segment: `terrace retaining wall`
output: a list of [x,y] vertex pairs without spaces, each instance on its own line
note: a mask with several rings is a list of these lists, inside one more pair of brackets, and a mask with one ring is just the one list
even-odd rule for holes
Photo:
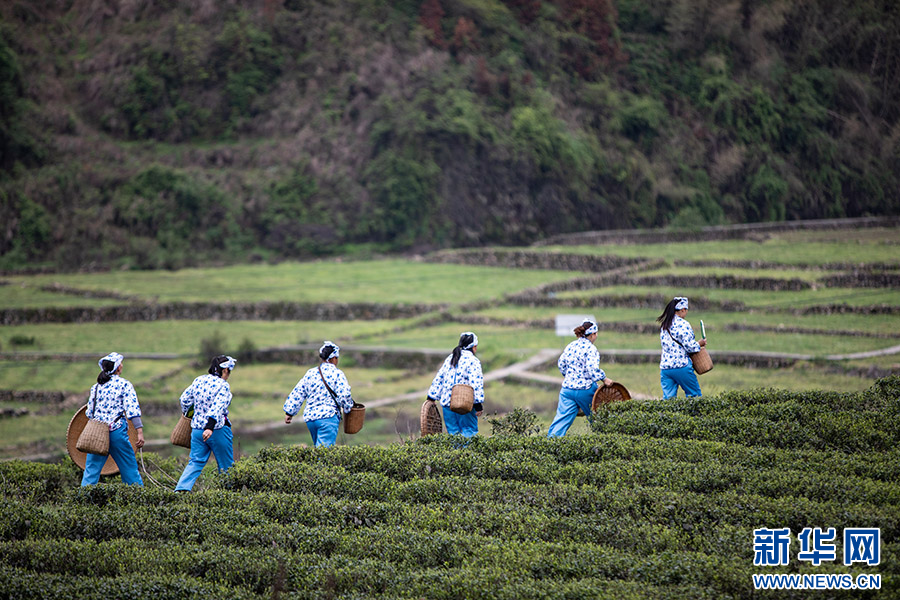
[[254,303],[182,303],[136,304],[117,306],[93,307],[12,308],[0,310],[0,325],[13,325],[54,323],[128,322],[166,320],[219,320],[223,321],[246,320],[270,321],[277,320],[308,321],[387,320],[412,317],[444,308],[430,305],[397,305],[366,303],[316,303],[258,302]]

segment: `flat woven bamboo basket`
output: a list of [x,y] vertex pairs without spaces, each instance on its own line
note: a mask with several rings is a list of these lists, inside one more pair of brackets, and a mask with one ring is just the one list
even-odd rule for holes
[[601,385],[596,391],[592,400],[592,412],[596,411],[601,407],[609,404],[613,402],[627,400],[631,399],[631,395],[625,386],[617,382],[615,382],[609,386]]
[[443,422],[441,414],[441,409],[435,401],[428,399],[422,405],[420,413],[420,426],[421,436],[425,436],[435,434],[439,434],[443,432]]
[[[76,464],[83,470],[86,464],[86,453],[80,451],[76,449],[76,444],[79,437],[88,421],[86,414],[87,405],[85,405],[78,410],[72,418],[67,428],[66,437],[66,445],[68,454]],[[111,456],[109,456],[101,471],[101,475],[114,475],[119,473],[119,468]],[[130,421],[128,421],[128,431],[129,439],[136,452],[137,433]]]

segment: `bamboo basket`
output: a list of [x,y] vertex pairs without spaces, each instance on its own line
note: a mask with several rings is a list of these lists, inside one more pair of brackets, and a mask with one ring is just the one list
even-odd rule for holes
[[344,422],[344,433],[349,434],[356,434],[363,428],[365,416],[365,406],[355,402],[349,413],[345,415]]
[[603,385],[599,386],[592,399],[592,412],[596,411],[601,407],[617,401],[622,401],[631,399],[631,395],[625,386],[617,382],[615,382],[609,386]]
[[467,414],[472,411],[474,404],[474,387],[463,384],[455,384],[451,389],[451,398],[450,409],[454,412],[460,414]]
[[[86,415],[87,405],[80,408],[73,416],[67,428],[66,435],[66,446],[67,452],[72,460],[79,468],[83,470],[86,464],[86,453],[78,450],[76,446],[77,441],[89,419]],[[119,468],[112,457],[108,457],[101,470],[101,475],[114,475],[119,473]],[[136,452],[137,433],[131,422],[128,420],[128,435],[132,446]]]
[[437,404],[434,400],[426,399],[422,406],[420,413],[420,428],[421,436],[425,436],[435,434],[439,434],[443,432],[443,423],[441,415],[441,411]]
[[109,456],[109,425],[102,421],[89,418],[76,442],[76,449],[82,452],[105,456]]
[[191,439],[192,433],[191,420],[182,414],[175,426],[170,436],[170,442],[174,445],[189,448],[191,447]]
[[703,374],[713,370],[713,362],[705,347],[698,352],[691,354],[690,356],[694,369],[697,374]]

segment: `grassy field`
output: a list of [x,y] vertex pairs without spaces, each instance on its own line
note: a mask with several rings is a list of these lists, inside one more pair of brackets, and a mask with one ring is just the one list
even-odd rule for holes
[[[707,326],[711,351],[807,354],[818,358],[777,369],[721,364],[700,379],[705,394],[760,388],[854,392],[868,387],[877,376],[900,371],[900,354],[845,361],[823,360],[828,355],[878,351],[898,344],[897,314],[793,314],[794,309],[842,304],[900,306],[900,290],[883,288],[827,288],[790,292],[690,288],[674,286],[618,286],[554,294],[549,302],[600,297],[603,307],[589,301],[583,307],[511,305],[506,297],[543,284],[583,278],[587,272],[452,265],[394,258],[359,261],[263,264],[166,272],[117,272],[3,277],[10,285],[0,285],[0,308],[78,307],[119,305],[130,302],[263,302],[267,301],[369,303],[392,305],[446,305],[449,309],[398,319],[319,321],[238,321],[194,320],[130,322],[42,323],[1,327],[0,332],[0,391],[64,391],[75,404],[96,378],[96,359],[112,349],[127,354],[125,376],[134,382],[146,411],[147,438],[165,439],[175,421],[179,392],[206,367],[195,363],[202,344],[218,338],[223,351],[235,355],[241,346],[259,349],[334,341],[348,348],[343,363],[358,401],[368,403],[426,390],[442,356],[453,348],[461,331],[474,330],[480,337],[478,354],[487,372],[525,360],[546,348],[558,353],[573,338],[556,336],[553,323],[558,314],[592,314],[603,324],[598,342],[607,372],[637,395],[659,397],[658,367],[652,355],[637,364],[615,362],[616,351],[659,351],[656,332],[632,333],[635,323],[651,328],[662,307],[634,308],[622,299],[679,295],[745,304],[745,311],[693,309],[687,317],[698,331],[700,318]],[[632,276],[664,275],[670,277],[702,275],[814,280],[834,271],[820,266],[835,263],[898,265],[896,230],[870,230],[776,234],[760,242],[735,241],[682,244],[528,248],[537,252],[572,252],[652,258],[665,255],[670,266]],[[278,427],[284,398],[309,365],[290,362],[240,363],[232,382],[235,398],[232,409],[241,451],[250,454],[272,443],[304,443],[309,439],[304,424]],[[0,417],[0,458],[61,452],[62,433],[75,406],[40,406],[22,401],[0,401],[0,410],[30,410],[27,417]],[[487,383],[487,414],[504,413],[516,407],[533,409],[544,432],[555,413],[558,389],[554,385],[510,378]],[[343,436],[342,444],[385,444],[418,436],[419,395],[412,399],[369,410],[365,429],[357,436]],[[379,355],[352,351],[353,347],[386,348],[404,352],[437,351],[405,367],[396,363],[359,366],[357,359]],[[718,267],[688,268],[674,264],[681,257],[774,263],[762,270]],[[99,293],[116,292],[125,299],[90,298],[39,289],[54,285]],[[531,371],[560,378],[553,359]],[[241,428],[262,427],[265,433],[241,436]],[[579,420],[572,432],[587,432],[585,420]],[[173,356],[155,360],[139,358],[140,354]],[[481,433],[491,434],[486,416],[481,423]]]
[[759,261],[783,264],[787,267],[818,267],[831,264],[883,263],[895,266],[900,265],[900,253],[898,249],[898,231],[893,228],[872,228],[868,229],[831,231],[804,231],[767,234],[760,241],[742,240],[648,244],[617,244],[590,246],[546,246],[533,248],[537,251],[609,255],[633,258],[661,258],[671,261],[682,260],[725,261]]
[[884,304],[894,306],[900,305],[900,290],[892,289],[866,288],[855,289],[847,288],[823,288],[792,291],[766,291],[731,289],[681,287],[667,286],[661,287],[620,285],[585,290],[558,292],[553,295],[557,298],[613,298],[621,296],[642,296],[655,294],[674,295],[679,294],[716,302],[739,302],[751,308],[781,311],[792,309],[800,309],[823,305],[844,304],[851,306],[868,306]]
[[[82,290],[109,291],[146,300],[162,302],[256,302],[271,301],[317,303],[332,303],[439,304],[456,305],[493,299],[501,295],[548,282],[569,279],[577,274],[571,272],[518,270],[448,264],[433,264],[401,259],[386,259],[369,261],[348,261],[287,262],[275,265],[242,265],[202,269],[187,269],[176,271],[121,271],[92,274],[64,274],[6,277],[11,286],[0,286],[0,291],[19,286],[36,287],[53,283]],[[26,298],[21,295],[7,298],[6,302],[19,301],[19,306],[30,306]],[[84,306],[85,302],[73,297],[70,305]]]

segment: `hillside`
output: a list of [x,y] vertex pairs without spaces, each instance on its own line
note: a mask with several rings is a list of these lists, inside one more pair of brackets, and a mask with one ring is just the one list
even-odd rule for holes
[[[897,559],[900,494],[898,464],[898,377],[890,377],[859,393],[791,393],[766,390],[671,402],[623,401],[601,411],[591,434],[551,440],[529,437],[509,419],[495,428],[493,437],[464,440],[441,435],[386,447],[268,447],[238,462],[224,477],[207,472],[192,493],[175,495],[168,478],[182,468],[173,460],[147,462],[152,478],[142,490],[110,481],[81,490],[74,464],[0,463],[0,589],[10,598],[66,598],[151,597],[160,600],[198,598],[412,598],[529,599],[533,598],[696,599],[810,598],[897,598],[900,591]],[[754,573],[844,577],[859,589],[768,592],[754,589]],[[879,564],[842,564],[844,531],[854,528],[879,528]],[[788,564],[778,567],[755,565],[757,528],[792,530]],[[835,559],[818,564],[802,553],[799,536],[805,527],[836,529]]]
[[635,228],[898,214],[900,205],[900,7],[890,0],[749,0],[721,3],[710,0],[471,0],[190,2],[13,0],[0,7],[0,269],[166,268],[321,255],[493,244],[524,244],[559,233],[596,229]]

